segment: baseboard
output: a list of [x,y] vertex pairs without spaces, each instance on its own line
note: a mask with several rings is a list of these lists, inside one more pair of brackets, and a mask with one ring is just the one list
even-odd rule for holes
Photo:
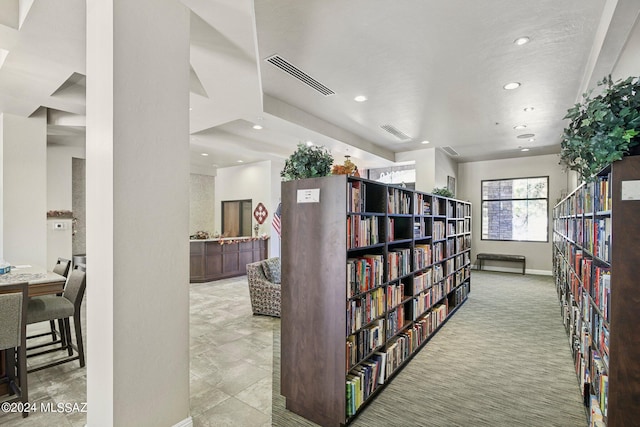
[[[514,268],[494,266],[487,266],[485,265],[482,271],[491,271],[502,272],[515,273],[522,274],[522,268]],[[552,272],[547,270],[526,269],[526,274],[539,275],[552,276]],[[477,265],[473,264],[475,265],[472,266],[474,270],[477,270]]]
[[171,427],[193,427],[193,420],[191,416],[190,416],[186,418],[173,426]]

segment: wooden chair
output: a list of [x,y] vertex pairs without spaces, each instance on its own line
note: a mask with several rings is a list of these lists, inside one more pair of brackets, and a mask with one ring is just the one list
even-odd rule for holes
[[1,402],[21,402],[26,406],[22,413],[23,418],[28,416],[28,394],[26,352],[26,310],[28,298],[27,283],[23,283],[6,284],[0,285],[0,350],[5,350],[5,368],[6,378],[4,379],[8,384],[10,396]]
[[[62,296],[46,295],[30,298],[27,308],[27,325],[41,322],[62,319],[64,327],[61,332],[65,339],[65,347],[68,351],[68,357],[55,360],[32,368],[27,372],[33,372],[50,367],[73,361],[78,360],[81,368],[85,366],[85,359],[82,334],[80,310],[86,287],[86,269],[84,265],[77,263],[69,276]],[[33,353],[29,353],[28,358],[60,350],[60,348],[55,348]],[[73,344],[69,318],[73,316],[76,344]]]

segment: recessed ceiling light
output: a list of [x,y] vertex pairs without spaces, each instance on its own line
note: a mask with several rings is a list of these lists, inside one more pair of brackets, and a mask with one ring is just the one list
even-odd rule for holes
[[530,112],[534,111],[534,107],[527,107],[525,108],[524,109],[525,112]]
[[523,124],[519,125],[517,125],[512,128],[516,130],[521,130],[526,128],[527,126]]
[[431,142],[427,140],[424,140],[420,142],[423,144],[428,144]]
[[521,151],[523,152],[527,152],[531,150],[528,148],[522,148]]
[[264,128],[261,125],[255,124],[253,125],[253,129],[260,130]]
[[201,153],[201,156],[205,156],[205,157],[209,155],[208,153]]
[[238,163],[243,163],[243,160],[237,160]]
[[529,138],[528,141],[530,142],[534,142],[535,140],[535,138]]
[[504,85],[503,88],[506,90],[512,90],[517,88],[520,87],[521,83],[517,82],[512,82]]
[[530,38],[526,36],[522,36],[524,37],[520,37],[515,40],[514,39],[514,44],[519,45],[523,45],[529,42],[530,40]]
[[354,98],[354,100],[357,102],[363,102],[367,100],[367,97],[363,95],[359,95]]
[[189,111],[192,111],[194,109],[191,107],[190,106]]
[[312,141],[306,141],[306,145],[309,147],[313,146],[314,145]]

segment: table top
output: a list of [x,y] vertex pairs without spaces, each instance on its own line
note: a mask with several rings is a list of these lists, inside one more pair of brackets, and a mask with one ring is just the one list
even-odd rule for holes
[[0,283],[28,282],[30,286],[31,284],[39,284],[62,281],[66,281],[65,277],[47,270],[43,268],[29,265],[25,265],[13,267],[9,273],[0,275]]

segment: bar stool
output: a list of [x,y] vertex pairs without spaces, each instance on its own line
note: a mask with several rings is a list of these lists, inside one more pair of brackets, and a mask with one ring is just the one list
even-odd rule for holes
[[[30,373],[71,361],[78,360],[81,368],[85,366],[85,361],[80,314],[82,302],[86,287],[86,273],[84,265],[80,264],[74,266],[68,279],[62,295],[45,295],[30,298],[27,307],[27,324],[31,324],[54,320],[63,320],[64,327],[61,332],[65,338],[65,347],[68,351],[68,357],[52,361],[29,369]],[[60,348],[56,348],[33,353],[28,353],[28,358],[60,350]],[[75,346],[72,339],[69,318],[73,316],[76,342]],[[73,355],[75,349],[77,354]]]
[[[60,349],[64,349],[66,345],[64,333],[62,335],[63,325],[62,321],[59,321],[60,339],[58,339],[58,333],[56,329],[56,325],[54,320],[50,320],[50,332],[45,332],[27,336],[27,339],[33,339],[49,335],[51,335],[51,341],[43,344],[35,345],[28,347],[28,350],[32,350],[55,344],[61,344]],[[67,278],[71,267],[71,261],[67,259],[59,257],[52,271],[55,273]]]
[[26,352],[26,311],[28,296],[26,282],[22,283],[4,284],[0,285],[0,350],[6,350],[5,361],[6,381],[9,387],[10,397],[1,402],[22,402],[25,409],[22,413],[23,418],[28,417],[28,394]]

